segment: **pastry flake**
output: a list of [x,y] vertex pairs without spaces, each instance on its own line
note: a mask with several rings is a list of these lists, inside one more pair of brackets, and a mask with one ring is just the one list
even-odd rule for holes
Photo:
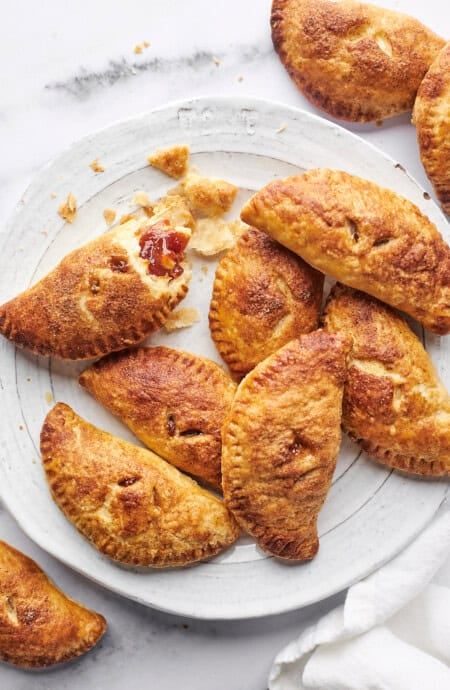
[[218,217],[229,211],[238,191],[236,186],[224,180],[213,178],[204,177],[194,170],[190,169],[180,186],[180,191],[186,198],[194,213],[201,216],[212,217]]
[[313,169],[303,174],[272,182],[252,197],[242,210],[241,216],[244,221],[266,232],[317,269],[347,285],[362,290],[411,315],[434,333],[443,334],[450,333],[450,250],[435,226],[414,204],[392,191],[342,171],[323,169]]
[[273,44],[284,66],[299,90],[317,107],[335,117],[350,121],[378,121],[412,109],[417,89],[429,66],[445,42],[413,17],[374,5],[346,0],[335,2],[328,0],[273,0],[271,22]]
[[72,360],[92,358],[138,343],[164,323],[171,311],[187,293],[191,270],[183,252],[192,231],[177,221],[192,218],[181,199],[181,205],[172,196],[167,202],[163,200],[154,207],[158,212],[150,219],[132,219],[112,229],[66,256],[57,267],[35,285],[0,307],[0,332],[16,344],[39,354]]
[[46,667],[71,660],[87,652],[99,641],[106,629],[106,621],[102,616],[84,607],[68,597],[54,585],[44,572],[34,561],[5,542],[0,541],[0,660],[22,667]]
[[421,159],[425,169],[446,214],[450,216],[450,43],[447,44],[438,55],[420,85],[414,105],[413,121],[417,129],[417,135]]
[[218,217],[212,218],[200,218],[197,222],[190,243],[190,249],[194,250],[199,254],[206,256],[213,256],[234,246],[236,242],[236,238],[229,223]]
[[345,361],[350,342],[338,335],[329,335],[321,331],[315,331],[289,343],[255,367],[241,382],[223,430],[222,476],[225,501],[240,525],[257,539],[258,544],[264,551],[282,558],[297,560],[312,559],[318,550],[317,517],[330,487],[340,444],[341,403],[346,370]]
[[78,209],[77,208],[77,202],[74,195],[71,191],[67,197],[66,201],[59,205],[58,209],[58,213],[65,221],[69,223],[73,223],[76,217]]
[[125,423],[147,446],[180,469],[202,479],[217,488],[221,489],[221,428],[234,396],[236,387],[224,370],[212,361],[189,353],[165,347],[133,349],[101,360],[81,373],[79,381],[97,400]]
[[187,173],[189,157],[189,148],[185,145],[175,146],[170,148],[157,150],[154,154],[148,156],[147,160],[150,165],[158,169],[173,178],[177,179],[182,177]]
[[236,378],[240,379],[257,364],[292,339],[318,328],[324,276],[264,233],[250,227],[241,237],[234,248],[223,257],[217,268],[209,314],[211,335],[221,355]]
[[196,308],[188,307],[183,307],[172,312],[164,324],[164,330],[169,333],[174,331],[180,329],[192,326],[195,323],[200,321],[200,314]]
[[133,445],[95,427],[82,419],[68,406],[58,403],[46,417],[41,433],[41,450],[43,464],[53,498],[64,514],[99,551],[113,560],[132,565],[161,567],[182,566],[214,556],[235,541],[238,535],[238,528],[222,502],[151,451]]
[[324,324],[328,332],[346,334],[353,339],[353,349],[349,359],[349,371],[344,393],[343,414],[343,429],[371,456],[391,467],[421,475],[437,476],[450,474],[450,397],[440,381],[428,355],[419,340],[399,315],[383,303],[363,293],[338,284],[332,291],[326,306]]

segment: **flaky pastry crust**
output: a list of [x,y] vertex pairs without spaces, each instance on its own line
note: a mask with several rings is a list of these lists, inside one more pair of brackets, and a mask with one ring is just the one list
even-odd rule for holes
[[299,89],[317,107],[335,117],[350,121],[375,121],[390,117],[411,109],[419,85],[429,66],[445,42],[413,17],[374,5],[346,0],[335,2],[328,0],[273,0],[271,22],[273,44],[284,66]]
[[135,446],[98,429],[81,418],[67,405],[59,403],[47,415],[41,433],[41,450],[43,464],[53,498],[65,515],[98,550],[110,558],[127,564],[158,567],[183,566],[215,555],[234,542],[238,535],[238,528],[222,502],[151,451]]
[[411,315],[432,331],[439,334],[450,333],[450,250],[435,226],[414,204],[392,191],[342,171],[323,169],[313,169],[303,174],[272,182],[252,197],[242,210],[241,216],[244,221],[262,230],[299,255],[312,266],[349,286],[362,290]]
[[[183,273],[177,277],[151,275],[148,270],[148,262],[140,256],[139,238],[148,226],[164,218],[175,223],[180,218],[192,218],[182,198],[171,197],[166,204],[162,202],[156,207],[158,214],[147,220],[131,220],[115,228],[68,254],[53,270],[37,283],[0,307],[0,332],[14,343],[35,353],[65,359],[76,360],[97,357],[139,342],[162,325],[172,310],[187,293],[191,272],[186,260],[182,260]],[[189,234],[191,230],[180,228]]]
[[255,367],[241,382],[223,431],[222,475],[225,501],[240,525],[256,538],[259,546],[270,554],[287,559],[302,560],[313,558],[318,549],[317,518],[330,486],[340,444],[341,404],[346,370],[345,359],[350,343],[341,336],[315,331],[289,343]]
[[224,418],[229,409],[237,387],[222,368],[210,360],[185,352],[165,347],[138,348],[104,358],[82,373],[78,381],[102,404],[125,423],[148,447],[180,469],[198,477],[221,490],[221,430]]
[[34,561],[5,542],[0,541],[0,659],[21,667],[45,667],[68,661],[87,652],[99,641],[106,629],[106,621],[102,616],[84,607],[68,597],[54,585],[44,572]]
[[250,227],[240,238],[235,247],[223,257],[217,268],[209,314],[210,331],[217,348],[236,379],[240,379],[257,364],[292,339],[317,328],[318,324],[323,288],[323,274],[316,271],[294,254],[263,233]]
[[147,158],[149,164],[163,172],[169,176],[176,179],[183,177],[187,172],[188,168],[189,154],[190,152],[188,146],[184,145],[179,145],[164,149],[159,149]]
[[428,71],[420,85],[414,105],[413,121],[417,129],[417,136],[422,163],[446,214],[450,216],[450,41],[438,55]]
[[328,332],[344,334],[353,338],[353,349],[349,358],[349,371],[344,393],[342,428],[370,455],[386,465],[416,474],[437,476],[450,474],[450,397],[439,379],[428,355],[419,340],[399,315],[383,303],[351,288],[338,285],[333,288],[326,306],[324,324]]

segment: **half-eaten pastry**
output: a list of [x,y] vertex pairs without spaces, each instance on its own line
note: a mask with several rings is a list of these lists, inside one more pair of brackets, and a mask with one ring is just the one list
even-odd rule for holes
[[46,667],[71,660],[89,651],[99,641],[106,629],[106,622],[103,616],[88,609],[71,599],[58,589],[37,564],[33,560],[3,541],[0,541],[0,660],[22,667]]
[[238,535],[238,528],[223,503],[171,465],[152,452],[124,441],[89,424],[64,403],[58,403],[47,415],[41,433],[41,450],[43,464],[53,498],[64,514],[89,541],[102,553],[112,559],[127,564],[158,567],[183,566],[215,555],[233,543]]
[[344,392],[342,428],[371,456],[389,466],[417,474],[437,476],[450,474],[450,398],[439,378],[426,351],[419,340],[400,316],[387,306],[363,293],[338,284],[333,289],[327,302],[324,319],[325,328],[328,332],[344,334],[352,337],[353,347],[349,360],[349,370]]
[[350,342],[338,335],[330,335],[319,330],[292,341],[255,367],[241,382],[223,431],[222,475],[225,501],[241,526],[255,537],[260,547],[271,555],[294,560],[312,559],[318,550],[317,518],[330,487],[341,439],[341,407],[346,368],[345,361]]

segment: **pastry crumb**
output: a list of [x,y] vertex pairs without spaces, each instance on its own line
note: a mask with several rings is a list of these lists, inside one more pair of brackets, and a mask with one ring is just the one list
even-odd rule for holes
[[189,247],[198,253],[205,256],[212,256],[221,252],[234,246],[236,238],[229,226],[229,224],[220,218],[217,217],[213,218],[204,218],[198,220],[189,244]]
[[50,195],[50,198],[54,199],[57,198],[57,194],[54,192],[53,191]]
[[216,66],[219,66],[221,63],[220,59],[215,56],[213,56],[213,61]]
[[134,53],[137,54],[141,54],[143,51],[142,45],[140,44],[136,44],[134,48]]
[[71,191],[68,196],[65,202],[62,203],[58,208],[58,213],[66,222],[71,223],[75,220],[77,213],[77,202],[75,196]]
[[238,81],[241,82],[243,81],[244,77],[241,75],[238,76]]
[[43,229],[39,231],[41,233],[39,234],[48,235],[48,230],[44,229]]
[[110,225],[115,221],[116,215],[116,211],[113,209],[108,208],[103,211],[103,216],[107,224]]
[[211,217],[216,217],[221,215],[229,210],[239,189],[235,185],[220,179],[204,177],[192,169],[190,169],[180,186],[181,192],[186,198],[192,209],[196,213],[201,216]]
[[18,424],[20,425],[18,426],[19,430],[23,430],[24,428],[22,424]]
[[144,48],[147,48],[151,46],[151,43],[146,40],[144,40],[142,46],[143,44]]
[[29,383],[30,382],[32,381],[31,377],[27,377],[26,379]]
[[200,321],[200,315],[197,309],[188,307],[183,307],[171,313],[171,314],[163,326],[165,330],[169,333],[175,330],[188,327]]
[[133,200],[134,204],[143,207],[147,207],[152,205],[148,196],[145,192],[141,191],[138,191],[135,195]]
[[189,147],[185,145],[180,145],[165,149],[158,149],[155,153],[148,156],[147,160],[149,164],[173,178],[178,179],[182,177],[187,173],[189,156]]
[[105,171],[105,168],[99,162],[97,158],[96,157],[89,165],[89,166],[93,171],[95,173],[101,173]]
[[47,391],[44,396],[47,403],[50,405],[54,400],[53,394],[49,391]]
[[285,123],[282,123],[276,131],[277,134],[280,133],[284,132],[286,130],[287,126]]
[[125,214],[121,216],[119,223],[119,225],[125,224],[127,222],[131,220],[137,220],[137,216],[134,214]]

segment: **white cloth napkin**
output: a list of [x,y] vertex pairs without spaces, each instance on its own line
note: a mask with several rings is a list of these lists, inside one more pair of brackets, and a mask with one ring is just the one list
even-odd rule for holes
[[447,507],[418,538],[394,559],[374,573],[349,589],[344,604],[333,610],[307,629],[276,656],[269,676],[269,690],[450,690],[450,588],[429,582],[450,555],[450,511]]

